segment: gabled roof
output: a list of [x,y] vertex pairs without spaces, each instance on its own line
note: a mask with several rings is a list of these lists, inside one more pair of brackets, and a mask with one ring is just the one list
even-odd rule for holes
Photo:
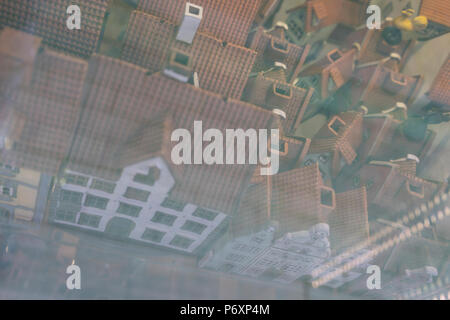
[[350,80],[352,76],[354,68],[354,62],[356,57],[357,51],[355,48],[342,53],[339,49],[334,49],[327,54],[326,56],[307,67],[300,74],[300,78],[315,75],[320,75],[320,94],[322,99],[327,98],[330,94],[328,87],[328,83],[330,78],[332,79],[335,85],[332,91],[333,92],[337,90]]
[[[269,71],[259,73],[249,78],[246,87],[242,96],[242,100],[247,101],[251,103],[271,110],[275,108],[282,110],[287,117],[281,122],[283,131],[287,135],[292,135],[302,120],[304,113],[309,103],[313,89],[307,90],[288,83],[283,78],[284,70],[279,70],[269,69]],[[285,95],[277,93],[278,88],[289,93]]]
[[261,176],[261,182],[259,183],[250,185],[243,194],[237,211],[231,221],[230,231],[234,237],[255,233],[264,229],[270,222],[270,203],[271,181],[269,176]]
[[[381,29],[370,29],[365,32],[361,42],[361,49],[358,56],[358,64],[364,64],[380,60],[389,56],[394,53],[400,55],[399,68],[401,69],[411,53],[415,45],[415,40],[402,40],[399,45],[393,46],[389,45],[382,37],[382,29],[388,25],[384,24]],[[356,31],[355,33],[360,33],[365,31]]]
[[[164,114],[170,114],[173,128],[184,128],[192,132],[194,120],[203,120],[203,131],[212,127],[223,131],[227,128],[258,129],[268,127],[273,115],[270,111],[236,100],[223,98],[210,92],[172,79],[157,73],[146,75],[146,70],[116,59],[96,55],[91,58],[89,67],[92,78],[86,88],[86,97],[85,108],[73,146],[68,165],[69,169],[109,180],[115,180],[120,176],[122,167],[117,163],[116,158],[128,150],[127,142],[135,135],[145,137],[145,141],[150,140],[151,136],[138,134],[146,124]],[[183,174],[169,196],[174,200],[194,203],[201,206],[229,213],[241,193],[241,189],[249,181],[254,165],[203,165],[183,165]],[[134,162],[132,159],[127,159],[128,163]]]
[[450,27],[450,23],[449,19],[450,13],[450,8],[449,4],[447,0],[422,0],[420,9],[419,14],[427,17],[430,21],[438,23],[448,27]]
[[[312,140],[309,153],[332,153],[333,157],[333,167],[334,175],[338,174],[337,173],[340,162],[340,156],[342,156],[347,163],[350,164],[354,161],[357,155],[356,151],[362,141],[362,128],[363,118],[361,113],[350,111],[349,112],[345,112],[333,117],[330,121],[319,130]],[[338,131],[333,129],[334,123],[340,127]]]
[[386,67],[385,63],[392,59],[385,59],[377,62],[359,65],[355,67],[354,82],[351,92],[351,105],[355,105],[361,101],[367,107],[370,113],[378,113],[391,108],[399,102],[407,104],[414,100],[418,93],[423,81],[423,77],[419,75],[413,76],[406,75],[395,71],[390,68]]
[[[277,223],[277,233],[281,235],[287,232],[292,232],[305,230],[318,223],[327,222],[329,213],[334,210],[336,204],[334,190],[324,185],[323,184],[318,165],[316,163],[312,165],[294,169],[271,176],[268,176],[259,183],[248,188],[243,196],[233,222],[235,230],[240,230],[240,234],[260,230],[270,222],[268,221],[273,221]],[[329,194],[331,203],[325,205],[322,198],[324,192]]]
[[139,0],[137,10],[145,12],[156,16],[160,19],[166,19],[176,25],[180,25],[184,15],[186,2],[190,2],[203,8],[202,20],[199,27],[199,32],[206,32],[218,39],[239,45],[244,45],[250,28],[261,4],[262,0],[217,0],[213,1],[207,0]]
[[[272,30],[266,30],[262,27],[258,27],[250,36],[250,41],[249,48],[257,52],[253,72],[257,72],[266,70],[272,66],[274,62],[278,62],[283,63],[286,67],[287,82],[292,82],[302,67],[307,55],[309,51],[309,46],[298,46],[288,41],[284,35],[284,29],[281,27],[277,27]],[[272,54],[271,51],[275,51]]]
[[31,78],[33,63],[39,48],[40,48],[42,39],[38,37],[31,35],[21,31],[5,27],[0,32],[0,95],[8,96],[12,93],[8,93],[9,90],[15,90],[18,86],[28,85]]
[[438,104],[445,106],[450,107],[450,54],[446,61],[441,68],[433,83],[431,88],[428,93],[429,99]]
[[175,40],[177,25],[155,16],[136,11],[132,12],[123,48],[121,59],[135,64],[147,69],[151,73],[161,71],[167,63],[170,52],[174,49],[189,56],[192,61],[193,72],[198,72],[199,87],[222,95],[236,99],[240,98],[255,59],[256,52],[247,48],[231,43],[226,43],[222,39],[216,38],[207,33],[197,32],[192,44],[190,45]]
[[[323,184],[320,171],[317,163],[312,165],[291,170],[272,176],[271,203],[271,219],[278,222],[281,233],[308,229],[310,227],[315,224],[327,221],[328,214],[335,208],[335,198],[334,191]],[[328,206],[322,203],[322,192],[328,193],[331,202]]]
[[5,162],[11,162],[20,167],[26,167],[52,174],[57,172],[62,160],[67,156],[71,142],[81,110],[81,94],[87,71],[87,65],[86,61],[57,53],[51,50],[45,50],[36,55],[33,71],[32,80],[29,87],[23,87],[12,95],[9,102],[16,114],[21,117],[21,131],[13,141],[12,149],[2,151],[2,157]]
[[333,250],[339,251],[367,240],[369,236],[369,228],[366,191],[365,187],[360,187],[360,188],[341,193],[336,194],[336,209],[331,213],[329,222],[330,226],[330,242]]

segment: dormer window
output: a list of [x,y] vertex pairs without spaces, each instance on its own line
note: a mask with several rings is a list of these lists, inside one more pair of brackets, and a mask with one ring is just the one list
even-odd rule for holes
[[342,54],[338,51],[340,50],[334,50],[328,53],[328,59],[329,59],[331,63],[333,63],[340,59],[342,56]]
[[421,198],[425,197],[424,196],[424,185],[423,183],[415,184],[410,181],[406,183],[407,190],[408,192],[416,197]]
[[164,70],[163,73],[168,76],[182,82],[188,82],[192,74],[192,62],[190,56],[186,53],[176,50],[172,50],[170,57],[169,55],[169,60],[168,64]]
[[286,52],[288,50],[287,46],[288,48],[287,42],[283,43],[275,40],[274,38],[272,41],[272,45],[274,48],[279,50],[282,51]]
[[336,116],[329,122],[328,126],[329,130],[335,135],[337,136],[345,126],[346,124],[340,117]]
[[179,64],[184,66],[188,66],[189,62],[189,56],[179,52],[176,52],[175,54],[174,61]]
[[271,152],[276,153],[282,155],[286,155],[288,152],[288,142],[280,138],[278,142],[278,144],[274,144],[271,139],[270,144],[270,148]]
[[287,41],[280,41],[280,40],[273,37],[272,37],[270,42],[269,43],[267,48],[266,53],[268,60],[275,61],[285,61],[285,59],[287,55],[289,50],[288,43]]
[[278,95],[286,96],[288,98],[292,97],[291,96],[291,89],[289,87],[285,87],[277,86],[275,84],[274,89],[275,93],[280,94]]
[[334,205],[333,197],[333,193],[332,191],[328,189],[323,188],[321,189],[320,198],[320,203],[325,206],[329,207],[333,207]]

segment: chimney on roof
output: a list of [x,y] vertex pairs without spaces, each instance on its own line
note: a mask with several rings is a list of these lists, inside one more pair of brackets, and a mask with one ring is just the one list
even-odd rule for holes
[[172,50],[171,54],[169,55],[169,59],[168,63],[162,72],[167,76],[173,78],[179,81],[184,83],[188,82],[192,75],[193,71],[192,64],[192,60],[190,56],[186,53],[176,50]]
[[277,82],[273,82],[271,86],[269,87],[266,98],[268,108],[269,107],[275,109],[285,110],[289,102],[292,97],[292,89],[288,84],[284,83]]
[[287,25],[281,22],[278,22],[273,30],[268,33],[272,35],[268,45],[266,52],[266,58],[273,61],[284,61],[288,53],[288,42],[285,38],[285,32],[288,28]]
[[179,28],[178,33],[175,39],[186,43],[191,44],[194,38],[201,21],[202,17],[203,9],[201,6],[195,5],[187,1],[186,5],[184,17],[181,25]]
[[264,72],[264,77],[283,82],[286,82],[286,72],[287,68],[285,64],[280,62],[275,62],[272,68]]
[[275,24],[275,26],[269,33],[273,36],[279,39],[284,40],[285,40],[285,33],[288,29],[288,27],[286,23],[279,21]]

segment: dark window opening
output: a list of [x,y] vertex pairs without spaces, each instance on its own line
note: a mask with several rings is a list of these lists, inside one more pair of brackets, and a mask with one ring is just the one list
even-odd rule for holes
[[170,245],[171,245],[185,249],[187,249],[194,241],[194,240],[184,237],[177,235],[171,240]]
[[340,59],[342,57],[340,53],[337,51],[334,52],[328,56],[330,57],[332,61],[336,61]]
[[160,170],[156,167],[150,167],[149,170],[148,174],[136,174],[134,178],[133,177],[133,181],[150,186],[153,186],[158,179],[159,181],[160,175]]
[[275,92],[281,95],[287,96],[289,97],[291,93],[290,90],[290,88],[275,87]]
[[80,216],[78,220],[78,224],[97,228],[99,225],[101,218],[101,216],[83,213],[80,213]]
[[142,236],[142,239],[160,243],[165,234],[164,232],[153,229],[146,228]]
[[161,205],[162,206],[166,208],[172,209],[178,211],[183,211],[184,208],[186,204],[182,202],[172,200],[168,198],[166,198]]
[[332,192],[328,190],[321,190],[321,203],[322,205],[331,206],[333,205]]
[[188,56],[184,54],[176,52],[175,55],[174,61],[177,63],[182,65],[187,66],[189,61],[189,56]]
[[409,188],[412,192],[420,194],[422,193],[422,185],[416,186],[410,183],[409,184]]
[[9,211],[10,210],[8,210],[4,208],[0,208],[0,222],[7,223],[9,220],[11,215]]
[[287,51],[288,45],[287,43],[283,43],[275,41],[273,41],[273,47],[279,50],[286,51]]
[[177,217],[176,216],[165,213],[158,211],[156,211],[156,212],[151,220],[153,222],[163,224],[168,226],[172,226]]
[[89,207],[93,207],[104,210],[104,208],[105,210],[109,200],[106,198],[99,197],[88,194],[86,197],[84,204],[85,206]]
[[126,191],[124,196],[127,198],[136,200],[140,201],[145,202],[147,201],[150,194],[150,192],[143,190],[138,189],[131,187],[127,187]]
[[196,7],[192,6],[189,6],[188,12],[191,14],[198,15],[200,14],[200,9]]
[[197,208],[193,213],[192,215],[209,221],[213,221],[217,216],[218,214],[219,213],[215,212],[201,208]]
[[184,225],[180,228],[183,230],[189,231],[197,234],[201,234],[206,228],[207,226],[203,224],[194,221],[188,220],[183,224]]
[[120,202],[117,212],[119,213],[133,217],[138,217],[139,214],[142,208],[141,207],[132,205],[125,203]]
[[339,133],[342,129],[344,126],[342,122],[336,119],[335,119],[331,125],[329,126],[337,133]]

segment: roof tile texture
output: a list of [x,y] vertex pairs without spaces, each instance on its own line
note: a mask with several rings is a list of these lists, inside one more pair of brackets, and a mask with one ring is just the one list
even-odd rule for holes
[[250,28],[261,4],[261,0],[216,0],[212,1],[208,0],[140,0],[137,9],[155,16],[166,19],[175,24],[180,25],[185,12],[185,6],[187,2],[204,7],[203,8],[202,20],[199,27],[199,32],[206,32],[219,39],[225,41],[239,45],[244,45]]

